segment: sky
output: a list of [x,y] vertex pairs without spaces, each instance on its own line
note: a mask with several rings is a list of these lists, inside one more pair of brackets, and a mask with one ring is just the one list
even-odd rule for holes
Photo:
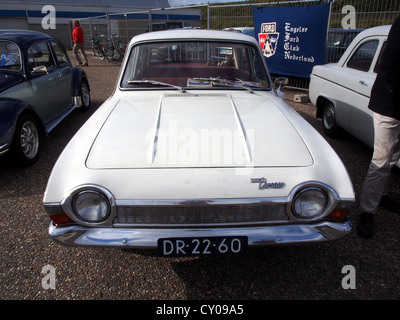
[[196,4],[217,3],[236,2],[242,2],[246,0],[169,0],[171,6],[182,6]]

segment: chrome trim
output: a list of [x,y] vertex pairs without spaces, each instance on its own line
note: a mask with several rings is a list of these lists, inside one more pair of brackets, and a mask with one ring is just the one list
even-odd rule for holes
[[[106,189],[100,186],[88,184],[86,185],[82,185],[75,188],[71,190],[68,194],[61,202],[61,206],[66,214],[70,218],[76,222],[84,226],[97,227],[108,227],[112,226],[112,222],[115,217],[117,212],[116,207],[115,200],[112,194]],[[88,190],[95,191],[104,195],[109,202],[109,206],[111,211],[107,219],[103,221],[95,223],[93,222],[88,222],[79,218],[74,212],[72,205],[73,200],[76,195],[81,192]]]
[[[290,193],[288,199],[287,208],[287,212],[289,216],[291,221],[310,222],[320,220],[331,213],[341,202],[341,201],[336,192],[329,186],[323,183],[316,181],[310,181],[297,185]],[[309,219],[297,217],[293,211],[292,207],[293,201],[298,193],[308,188],[314,188],[318,188],[325,192],[328,197],[328,201],[325,210],[319,215],[315,217]]]
[[179,199],[149,200],[116,200],[116,205],[119,206],[195,206],[218,205],[233,205],[268,204],[282,204],[287,202],[287,197],[277,197],[275,198],[235,198],[213,199],[193,199],[189,200]]
[[[300,224],[305,222],[309,223],[321,220],[332,212],[336,208],[348,211],[355,202],[347,199],[341,200],[333,189],[323,183],[315,181],[309,181],[298,185],[291,191],[288,197],[263,198],[251,198],[209,199],[189,199],[139,200],[115,200],[112,194],[106,189],[100,186],[89,184],[79,186],[70,191],[68,195],[61,201],[61,206],[66,214],[74,221],[84,226],[95,227],[110,227],[114,226],[120,228],[131,227],[138,227],[142,228],[149,227],[167,228],[172,227],[176,228],[195,227],[208,227],[251,226],[256,227],[260,225],[275,225],[281,223],[293,223]],[[119,208],[140,207],[152,207],[201,206],[218,206],[223,205],[227,206],[244,205],[261,205],[270,206],[282,204],[286,206],[286,217],[276,217],[270,221],[230,221],[218,223],[186,223],[178,224],[174,222],[167,224],[154,222],[146,224],[142,223],[138,224],[131,221],[126,221],[122,222],[117,220],[113,223],[117,217]],[[84,190],[93,190],[102,193],[108,200],[110,204],[111,213],[105,221],[96,223],[92,223],[84,221],[75,215],[72,206],[72,200],[74,196]],[[321,215],[308,219],[296,217],[292,210],[292,202],[296,194],[302,190],[311,187],[321,188],[328,196],[328,203],[326,208]]]
[[6,154],[9,150],[9,148],[8,144],[3,144],[5,145],[0,145],[0,155]]
[[80,108],[83,104],[81,96],[73,96],[73,104],[75,107],[76,108]]
[[231,228],[162,229],[103,228],[89,228],[81,226],[72,226],[61,228],[56,228],[51,222],[49,228],[49,235],[55,241],[63,245],[70,246],[89,246],[112,247],[124,247],[150,249],[157,248],[157,239],[163,238],[201,237],[230,236],[247,236],[249,247],[262,246],[321,242],[335,240],[343,237],[351,232],[351,224],[349,220],[343,223],[336,223],[324,221],[312,224],[293,224],[270,226]]

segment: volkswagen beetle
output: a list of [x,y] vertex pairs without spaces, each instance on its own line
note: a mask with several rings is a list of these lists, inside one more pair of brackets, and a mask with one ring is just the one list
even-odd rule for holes
[[175,256],[242,253],[252,246],[322,242],[341,238],[351,231],[348,215],[354,203],[353,187],[343,163],[324,139],[298,114],[276,95],[259,45],[254,39],[237,33],[203,30],[176,30],[148,33],[134,37],[131,41],[113,94],[96,112],[72,139],[55,164],[44,195],[44,206],[51,220],[49,230],[50,237],[60,244],[74,246],[104,246],[158,249],[161,256]]
[[64,47],[55,39],[40,32],[24,30],[0,30],[0,155],[4,154],[11,150],[16,160],[21,164],[31,164],[37,160],[39,154],[41,133],[47,134],[73,110],[79,106],[86,110],[90,105],[90,91],[88,79],[83,70],[77,67],[72,67]]

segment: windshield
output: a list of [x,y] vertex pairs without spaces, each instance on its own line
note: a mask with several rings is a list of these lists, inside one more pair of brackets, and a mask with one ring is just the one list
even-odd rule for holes
[[22,66],[21,63],[21,59],[20,52],[18,47],[15,43],[7,41],[0,41],[0,70],[3,71],[5,70],[20,71]]
[[258,50],[250,44],[206,41],[184,41],[174,42],[159,42],[140,44],[134,47],[131,51],[121,84],[121,88],[184,88],[207,88],[216,87],[261,89],[270,88],[269,78]]

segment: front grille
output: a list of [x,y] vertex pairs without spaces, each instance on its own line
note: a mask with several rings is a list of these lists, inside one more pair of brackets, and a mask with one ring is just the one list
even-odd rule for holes
[[113,222],[115,227],[122,226],[135,226],[139,227],[150,226],[173,226],[171,227],[188,226],[217,225],[234,225],[276,223],[280,221],[288,221],[288,217],[286,211],[286,204],[281,204],[245,205],[233,205],[179,206],[118,206],[117,211],[117,215]]

